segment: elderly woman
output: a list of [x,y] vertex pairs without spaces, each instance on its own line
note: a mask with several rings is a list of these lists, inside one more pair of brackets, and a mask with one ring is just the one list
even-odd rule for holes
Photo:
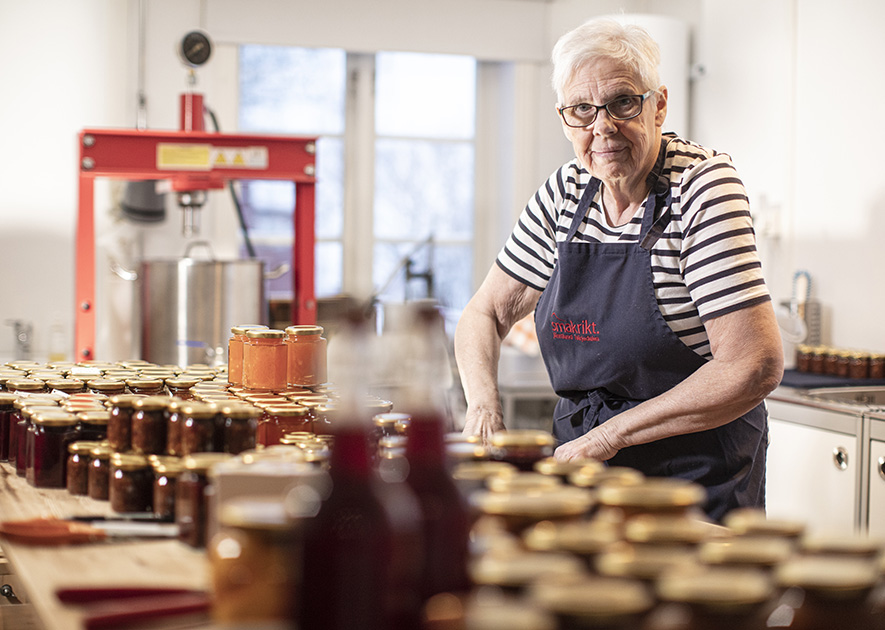
[[556,110],[576,157],[555,172],[531,199],[481,287],[466,308],[456,330],[456,354],[468,405],[464,432],[487,438],[504,427],[496,377],[501,342],[513,324],[534,310],[540,348],[553,387],[559,396],[552,428],[558,440],[557,459],[591,458],[638,469],[650,476],[674,476],[698,482],[708,490],[707,513],[717,520],[736,507],[763,506],[767,419],[763,399],[780,382],[783,366],[781,340],[757,253],[746,193],[729,157],[662,131],[669,94],[658,78],[659,48],[644,29],[597,18],[564,35],[553,48],[553,84],[558,100]]

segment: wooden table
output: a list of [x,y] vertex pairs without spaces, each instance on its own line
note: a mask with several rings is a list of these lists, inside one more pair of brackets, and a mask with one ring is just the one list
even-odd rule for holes
[[[111,586],[166,587],[209,590],[208,565],[204,551],[191,548],[176,540],[106,542],[66,546],[31,546],[0,540],[3,551],[26,590],[26,594],[44,630],[79,630],[82,626],[82,612],[76,607],[61,604],[55,595],[56,590],[63,587]],[[71,495],[64,489],[34,489],[7,464],[0,464],[0,521],[45,517],[63,518],[78,515],[113,515],[108,503]]]

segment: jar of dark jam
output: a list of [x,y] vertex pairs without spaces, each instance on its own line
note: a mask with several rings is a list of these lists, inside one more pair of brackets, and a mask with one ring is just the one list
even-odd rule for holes
[[86,386],[88,390],[94,393],[109,396],[119,395],[125,393],[126,389],[126,384],[124,381],[115,379],[93,379],[86,382]]
[[236,404],[234,405],[222,405],[218,411],[218,416],[223,422],[224,453],[236,454],[256,448],[257,438],[258,419],[261,415],[261,410],[251,405]]
[[27,479],[30,484],[39,488],[66,488],[65,471],[69,444],[79,439],[77,427],[78,422],[75,415],[64,411],[47,411],[37,413],[32,416],[33,434],[33,445],[27,470]]
[[17,398],[16,395],[6,392],[0,392],[0,462],[5,462],[9,461],[10,436],[12,424],[12,418],[14,414],[14,404]]
[[838,370],[838,356],[839,350],[835,348],[826,348],[824,351],[824,374],[836,376]]
[[177,397],[171,397],[167,399],[165,412],[166,422],[166,447],[165,451],[167,455],[176,456],[181,456],[181,430],[182,424],[181,407],[190,402]]
[[27,478],[29,474],[33,475],[33,461],[34,435],[33,416],[40,412],[54,413],[62,410],[56,406],[42,405],[30,399],[26,399],[25,403],[19,411],[20,419],[16,424],[15,432],[16,452],[15,462],[16,466],[16,472],[18,476]]
[[154,475],[152,499],[153,511],[155,517],[165,520],[174,520],[175,515],[176,487],[177,480],[183,469],[182,458],[166,456],[156,458],[151,461]]
[[90,460],[88,474],[88,494],[91,499],[107,501],[109,497],[110,473],[110,459],[113,452],[112,447],[107,444],[100,444],[92,448],[89,454]]
[[308,408],[299,404],[289,403],[270,406],[265,408],[263,417],[258,426],[258,443],[268,446],[280,443],[280,439],[286,434],[296,432],[309,431],[313,428],[308,415]]
[[217,412],[215,406],[206,403],[192,402],[179,407],[181,430],[181,452],[183,456],[207,452],[223,452],[223,432],[218,425],[216,418]]
[[194,400],[194,388],[199,381],[197,378],[189,377],[175,377],[177,378],[167,379],[165,383],[168,390],[171,396],[176,397],[182,400]]
[[854,352],[850,355],[849,362],[849,377],[855,379],[865,379],[869,377],[870,357],[868,353],[860,352]]
[[545,431],[533,430],[512,430],[498,432],[492,436],[491,446],[489,450],[489,459],[496,461],[503,461],[511,464],[524,471],[532,471],[535,463],[551,456],[555,447],[555,440],[552,434]]
[[844,378],[849,376],[850,366],[850,358],[851,352],[844,350],[838,350],[837,356],[836,375]]
[[825,374],[825,363],[828,350],[822,346],[812,347],[810,365],[810,372],[817,374]]
[[164,454],[167,442],[167,420],[166,413],[168,397],[162,396],[148,396],[134,401],[131,419],[131,447],[134,452],[140,454]]
[[90,441],[77,441],[69,444],[66,471],[66,487],[68,492],[72,495],[77,495],[88,496],[88,476],[91,459],[90,451],[98,445],[98,442]]
[[885,378],[885,354],[874,353],[870,355],[869,362],[869,378],[874,379],[881,379]]
[[96,410],[92,411],[83,411],[76,414],[79,424],[80,437],[84,440],[100,442],[107,439],[108,426],[110,419],[110,412],[106,410]]
[[164,395],[166,392],[163,380],[158,378],[147,378],[142,377],[129,379],[125,381],[126,385],[132,394],[139,394],[147,396],[157,396]]
[[131,395],[118,395],[110,398],[110,417],[108,425],[108,434],[107,438],[110,444],[116,452],[128,452],[132,447],[132,424],[133,404],[142,396]]
[[45,383],[48,388],[53,391],[59,391],[69,395],[85,391],[85,384],[82,380],[73,378],[56,378],[47,380]]
[[153,473],[149,459],[145,455],[114,453],[111,457],[110,467],[109,498],[111,507],[115,512],[122,513],[152,512],[153,506]]
[[195,548],[205,547],[206,543],[208,521],[209,471],[213,465],[228,460],[230,455],[219,453],[196,453],[183,458],[183,468],[176,485],[175,519],[179,527],[179,540]]

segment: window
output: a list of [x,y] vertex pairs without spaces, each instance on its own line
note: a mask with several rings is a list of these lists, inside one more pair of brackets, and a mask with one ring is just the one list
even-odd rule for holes
[[[471,296],[476,62],[470,57],[386,52],[371,56],[347,54],[342,50],[249,46],[240,47],[240,129],[247,131],[319,135],[317,168],[316,283],[318,298],[342,292],[360,294],[360,287],[371,287],[371,292],[391,301],[431,294],[449,307],[462,308]],[[292,233],[291,218],[294,196],[291,183],[247,182],[242,187],[244,213],[256,251],[271,265],[290,259]],[[281,279],[271,286],[272,297],[290,296],[289,279]],[[345,153],[357,150],[357,146],[372,146],[365,159],[348,161]],[[366,226],[367,230],[344,230],[348,220]],[[348,111],[374,111],[374,117],[346,115]],[[354,88],[362,79],[372,84],[372,91]]]

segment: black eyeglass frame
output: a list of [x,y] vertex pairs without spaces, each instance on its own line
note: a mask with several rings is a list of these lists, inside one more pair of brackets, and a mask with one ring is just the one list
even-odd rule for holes
[[[617,121],[629,120],[639,116],[642,112],[645,100],[658,90],[652,89],[643,94],[633,94],[621,95],[602,105],[598,105],[587,103],[580,103],[573,105],[557,108],[558,111],[565,125],[572,128],[586,128],[594,124],[598,117],[599,110],[605,109],[610,118]],[[640,101],[639,109],[636,114],[624,117],[619,117],[613,114],[609,108],[615,102],[625,98],[632,98],[639,97]],[[579,125],[570,124],[567,119],[564,112],[580,106],[588,106],[596,108],[594,115],[591,121],[585,124]]]

